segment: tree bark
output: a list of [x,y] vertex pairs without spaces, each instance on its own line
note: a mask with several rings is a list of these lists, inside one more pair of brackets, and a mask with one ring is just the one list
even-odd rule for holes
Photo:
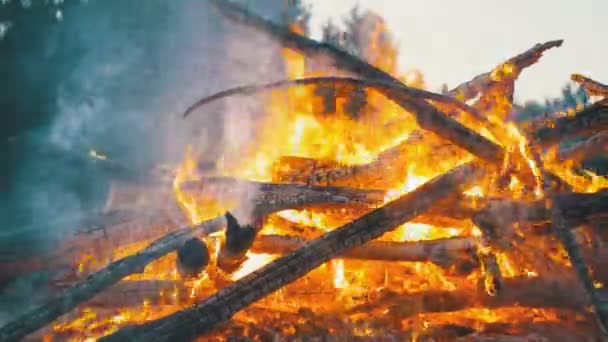
[[106,341],[129,340],[141,340],[151,336],[160,341],[185,340],[209,331],[218,324],[227,320],[240,310],[261,298],[294,281],[334,257],[348,250],[359,246],[378,237],[389,230],[429,209],[433,204],[442,198],[455,194],[465,186],[484,173],[475,163],[469,163],[458,167],[447,173],[434,179],[415,190],[384,206],[373,211],[354,221],[326,234],[295,251],[274,261],[257,271],[239,280],[203,302],[164,318],[142,325],[125,328],[105,338]]

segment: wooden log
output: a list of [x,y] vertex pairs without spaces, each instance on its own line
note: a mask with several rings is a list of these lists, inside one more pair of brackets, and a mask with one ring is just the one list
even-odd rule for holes
[[195,237],[193,237],[186,241],[182,246],[178,248],[177,253],[176,268],[181,276],[185,278],[192,277],[197,277],[205,268],[209,264],[210,258],[208,247],[206,246],[205,242]]
[[[374,302],[364,304],[354,307],[348,313],[365,312],[372,315],[378,309],[385,312],[385,316],[395,319],[404,319],[420,313],[433,312],[451,312],[471,308],[496,308],[506,306],[511,306],[515,303],[522,307],[545,308],[558,307],[584,311],[588,301],[585,293],[577,284],[575,279],[567,274],[550,277],[522,277],[508,278],[504,280],[504,287],[499,296],[488,296],[482,291],[478,291],[476,286],[462,284],[457,291],[441,291],[433,290],[412,294],[404,294],[387,291],[376,298]],[[605,290],[601,296],[606,296]]]
[[[478,242],[476,238],[470,237],[455,238],[410,242],[372,241],[362,246],[349,250],[340,256],[344,258],[367,260],[423,262],[431,262],[447,269],[462,261],[472,261]],[[304,246],[310,241],[302,237],[279,235],[260,235],[254,242],[251,250],[256,253],[275,254],[288,254]]]
[[132,274],[141,273],[149,263],[177,249],[193,235],[205,235],[219,230],[225,223],[225,218],[221,216],[201,223],[195,227],[184,228],[167,235],[155,241],[145,248],[137,253],[115,261],[82,281],[66,290],[59,296],[52,298],[13,320],[0,328],[0,340],[18,340],[35,331],[73,309],[83,302],[87,301],[100,292],[116,283],[125,277]]
[[[152,305],[161,305],[171,303],[172,299],[169,297],[186,298],[190,295],[188,288],[184,286],[181,282],[172,280],[128,280],[126,281],[121,281],[94,296],[89,300],[82,304],[87,307],[119,308],[126,307],[139,306],[146,302]],[[67,289],[74,283],[63,284],[56,289],[63,290]]]
[[376,159],[370,163],[357,165],[348,165],[331,160],[321,160],[310,158],[287,156],[281,157],[275,162],[273,170],[273,181],[280,182],[291,182],[310,185],[341,186],[349,186],[380,189],[389,189],[404,180],[403,170],[407,169],[410,160],[416,160],[419,167],[425,164],[432,165],[437,165],[448,160],[454,160],[460,155],[464,155],[459,147],[449,144],[435,144],[431,147],[421,144],[413,139],[408,139],[397,145],[379,153]]
[[551,218],[553,230],[563,245],[566,251],[576,273],[577,277],[590,301],[593,309],[593,312],[600,328],[608,338],[608,313],[603,306],[602,300],[594,285],[589,268],[584,260],[583,249],[577,242],[574,234],[569,227],[562,210],[563,206],[559,203],[554,201],[551,212]]
[[449,96],[435,93],[421,89],[408,87],[404,85],[391,82],[372,80],[358,79],[346,77],[312,77],[293,80],[286,80],[269,83],[240,86],[224,90],[200,99],[193,104],[184,112],[183,117],[187,116],[193,112],[212,102],[235,95],[248,95],[272,90],[278,88],[287,88],[293,86],[305,86],[310,85],[333,90],[332,97],[342,97],[347,95],[358,89],[369,88],[377,90],[384,94],[386,93],[388,89],[399,91],[408,96],[432,101],[446,107],[460,110],[483,123],[488,121],[474,108]]
[[565,161],[570,160],[579,163],[586,159],[594,157],[597,155],[608,153],[608,130],[603,132],[600,132],[566,149],[560,150],[558,154],[559,160]]
[[286,209],[302,208],[302,207],[327,203],[377,205],[384,201],[385,191],[381,190],[350,188],[346,187],[320,186],[310,186],[298,184],[264,183],[225,177],[210,177],[195,181],[184,182],[181,187],[182,191],[194,191],[199,195],[205,195],[212,198],[227,199],[235,198],[242,202],[249,200],[255,205],[254,216],[258,216]]
[[[346,52],[327,44],[320,43],[291,31],[259,16],[249,11],[242,6],[230,1],[220,0],[209,0],[223,15],[234,21],[265,33],[280,41],[285,46],[296,50],[309,57],[313,58],[327,56],[338,67],[356,74],[382,83],[386,85],[383,94],[402,107],[407,111],[414,114],[418,123],[423,129],[428,130],[481,158],[498,163],[503,160],[504,152],[501,147],[470,129],[464,126],[457,121],[441,112],[423,100],[416,98],[405,92],[406,89],[411,89],[392,76],[362,60]],[[398,88],[394,89],[391,85]]]
[[328,233],[297,250],[268,264],[259,270],[248,275],[204,301],[167,317],[141,325],[124,328],[104,339],[108,341],[143,339],[150,335],[160,341],[189,339],[211,330],[219,323],[227,320],[237,312],[259,299],[296,280],[332,258],[378,237],[389,230],[429,209],[437,201],[456,193],[484,174],[483,169],[474,163],[468,163],[460,166],[445,174],[434,179],[415,190],[373,211],[354,221]]
[[575,82],[577,82],[580,86],[584,88],[589,96],[597,96],[608,97],[608,85],[606,85],[591,79],[580,74],[572,74],[571,79]]
[[608,99],[604,99],[580,111],[574,116],[567,116],[558,118],[552,121],[542,120],[530,122],[526,130],[532,141],[542,146],[549,146],[572,138],[592,135],[604,131],[608,130]]
[[498,81],[504,82],[507,81],[514,81],[524,69],[532,65],[538,61],[545,51],[552,48],[561,46],[564,40],[554,40],[541,44],[537,44],[530,49],[502,63],[489,72],[477,76],[471,80],[461,84],[448,92],[448,95],[465,102],[474,98],[480,93],[484,92],[494,83]]

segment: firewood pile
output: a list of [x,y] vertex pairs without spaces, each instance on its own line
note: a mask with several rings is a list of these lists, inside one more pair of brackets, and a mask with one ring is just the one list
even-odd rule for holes
[[[545,51],[562,46],[562,40],[541,43],[442,95],[410,86],[379,66],[273,23],[229,1],[209,0],[221,14],[238,25],[272,37],[284,47],[289,80],[238,87],[201,99],[185,111],[185,121],[214,101],[232,101],[234,96],[269,96],[269,118],[261,129],[279,136],[252,142],[252,159],[209,168],[199,166],[207,162],[189,152],[170,174],[170,181],[160,178],[132,184],[115,183],[106,212],[97,215],[52,253],[1,265],[4,274],[16,275],[43,269],[52,273],[56,295],[28,310],[0,328],[0,341],[27,339],[127,341],[240,340],[589,341],[608,339],[608,293],[602,287],[608,279],[608,249],[603,244],[608,226],[608,180],[581,168],[582,160],[608,151],[608,86],[577,74],[572,77],[596,102],[535,121],[520,123],[509,121],[515,81],[523,70],[538,62]],[[307,60],[327,60],[342,76],[311,75],[297,65]],[[349,117],[338,104],[352,93],[364,96],[364,104],[357,118]],[[332,101],[317,101],[318,88],[332,89],[333,106],[321,115],[317,107]],[[559,143],[576,138],[581,142],[560,150]]]

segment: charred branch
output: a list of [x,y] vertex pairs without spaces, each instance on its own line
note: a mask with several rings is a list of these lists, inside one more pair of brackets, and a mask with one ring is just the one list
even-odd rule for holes
[[471,80],[460,85],[449,91],[447,94],[464,102],[475,98],[477,94],[485,92],[491,85],[498,81],[508,81],[513,82],[524,69],[536,63],[542,56],[544,52],[552,48],[561,46],[564,40],[556,40],[541,44],[537,44],[530,49],[500,64],[492,71],[477,76]]
[[385,192],[381,190],[370,190],[342,187],[335,187],[309,186],[297,184],[263,183],[224,177],[203,178],[199,181],[184,182],[180,188],[184,191],[194,191],[199,195],[207,195],[211,198],[221,198],[225,199],[233,197],[242,201],[245,196],[255,204],[254,216],[261,216],[277,211],[327,203],[377,205],[383,202]]
[[604,131],[596,134],[568,148],[559,151],[558,158],[563,161],[570,160],[577,162],[581,162],[586,159],[594,157],[601,154],[608,153],[608,131]]
[[559,203],[553,203],[551,214],[553,229],[555,233],[563,245],[566,251],[574,269],[577,277],[590,301],[599,326],[604,333],[608,336],[608,313],[602,305],[602,300],[599,296],[599,294],[594,285],[589,268],[584,258],[583,249],[578,243],[574,234],[568,226],[562,211],[562,205]]
[[597,96],[608,97],[608,85],[606,85],[579,74],[572,74],[571,79],[585,89],[585,90],[589,96]]
[[529,131],[532,139],[541,145],[547,146],[558,143],[565,140],[577,137],[592,135],[604,131],[608,130],[608,98],[590,106],[577,113],[575,116],[567,116],[558,118],[549,123],[544,120],[531,123]]

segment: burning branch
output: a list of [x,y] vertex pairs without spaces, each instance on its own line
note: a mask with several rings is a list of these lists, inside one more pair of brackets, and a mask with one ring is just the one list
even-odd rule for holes
[[537,44],[530,49],[502,63],[489,72],[477,76],[471,80],[464,83],[456,87],[448,92],[449,95],[465,102],[474,98],[480,93],[485,92],[494,82],[511,82],[515,81],[523,69],[535,64],[542,56],[545,51],[555,47],[560,47],[564,40],[555,40],[541,44]]
[[595,96],[608,97],[608,85],[603,84],[579,74],[572,74],[571,79],[575,82],[577,82],[580,86],[584,88],[589,96]]
[[334,257],[348,250],[361,245],[380,236],[385,232],[429,209],[436,201],[456,193],[469,183],[483,174],[477,165],[470,163],[458,167],[447,173],[434,179],[402,197],[310,242],[306,246],[272,262],[259,270],[241,279],[213,296],[189,309],[178,312],[165,318],[142,325],[125,328],[105,338],[106,341],[132,339],[145,339],[148,335],[160,340],[188,339],[209,331],[218,324],[232,317],[235,313],[259,299],[294,281]]
[[604,99],[586,108],[579,112],[574,116],[567,116],[556,119],[548,123],[544,119],[537,122],[533,122],[528,130],[533,140],[544,146],[555,144],[567,139],[594,134],[599,132],[608,130],[608,99]]
[[[371,241],[360,247],[354,248],[344,253],[341,257],[353,259],[393,261],[412,261],[431,262],[443,267],[448,268],[463,261],[471,265],[477,244],[477,239],[470,237],[454,238],[425,241],[407,242]],[[251,249],[254,253],[275,254],[287,254],[305,246],[310,240],[294,236],[272,235],[261,235],[255,241]]]
[[398,84],[375,80],[368,80],[345,77],[314,77],[292,80],[285,80],[263,84],[241,86],[225,90],[200,99],[186,110],[183,115],[185,117],[209,103],[217,100],[235,95],[245,95],[258,93],[272,90],[278,88],[287,88],[293,86],[307,86],[312,85],[320,87],[330,87],[336,91],[335,96],[344,95],[350,93],[353,89],[362,88],[372,88],[386,95],[391,91],[398,91],[410,97],[414,97],[432,101],[458,109],[483,122],[487,121],[477,110],[462,102],[451,97],[416,88],[412,88],[402,84]]
[[[328,203],[375,205],[382,204],[386,191],[343,187],[321,186],[311,186],[295,184],[267,183],[249,181],[225,177],[204,178],[199,181],[191,181],[185,182],[180,186],[183,191],[193,191],[198,194],[211,196],[217,198],[224,198],[234,196],[240,197],[245,196],[252,196],[251,200],[255,204],[254,216],[260,216],[281,210],[299,208],[306,206]],[[243,198],[237,198],[242,202]]]
[[577,243],[574,233],[569,228],[562,212],[562,204],[553,202],[551,217],[554,230],[555,233],[562,243],[567,252],[578,279],[591,302],[592,308],[599,325],[604,334],[608,335],[608,312],[606,312],[601,300],[595,287],[588,267],[584,259],[582,247]]
[[603,131],[592,136],[566,149],[559,151],[558,158],[563,161],[570,160],[577,162],[581,162],[586,159],[604,153],[608,153],[608,131]]

